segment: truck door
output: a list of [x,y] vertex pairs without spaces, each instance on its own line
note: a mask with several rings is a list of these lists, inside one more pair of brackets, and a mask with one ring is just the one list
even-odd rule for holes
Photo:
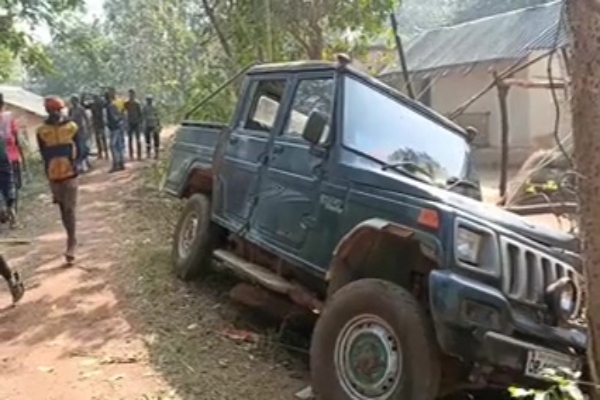
[[283,113],[280,106],[284,98],[289,81],[285,75],[271,75],[265,76],[258,75],[250,77],[246,84],[244,103],[239,110],[238,117],[223,149],[223,157],[219,166],[216,199],[214,203],[214,217],[231,229],[245,228],[258,200],[262,171],[266,166],[272,133],[281,129]]
[[300,255],[309,235],[317,225],[315,219],[321,183],[325,173],[327,159],[321,155],[312,154],[309,145],[302,137],[304,126],[311,111],[318,110],[331,115],[334,101],[334,73],[328,72],[309,73],[296,76],[292,83],[292,93],[287,104],[285,116],[281,130],[276,132],[270,152],[269,161],[263,177],[261,195],[253,226],[255,230],[272,244],[291,255]]

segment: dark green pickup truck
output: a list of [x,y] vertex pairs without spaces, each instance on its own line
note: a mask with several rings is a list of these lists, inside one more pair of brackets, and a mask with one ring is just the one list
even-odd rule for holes
[[163,190],[188,201],[177,226],[172,247],[176,274],[187,280],[202,277],[214,263],[230,269],[276,296],[318,316],[310,348],[313,389],[322,400],[412,399],[425,400],[463,388],[542,384],[545,368],[583,369],[588,331],[573,321],[580,317],[583,299],[577,241],[571,235],[535,226],[513,214],[480,202],[479,182],[473,170],[471,150],[462,128],[345,63],[304,62],[253,67],[246,74],[237,108],[228,126],[186,121],[178,130]]

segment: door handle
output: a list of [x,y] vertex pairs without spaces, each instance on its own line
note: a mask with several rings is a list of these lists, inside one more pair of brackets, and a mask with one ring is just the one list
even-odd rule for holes
[[239,141],[239,137],[235,136],[231,136],[229,139],[229,143],[232,145],[234,145],[238,143]]
[[306,230],[310,229],[314,227],[316,223],[316,218],[311,214],[304,214],[301,218],[301,220],[300,225],[302,229]]
[[279,154],[283,153],[284,149],[285,148],[281,145],[274,145],[273,150],[273,154]]

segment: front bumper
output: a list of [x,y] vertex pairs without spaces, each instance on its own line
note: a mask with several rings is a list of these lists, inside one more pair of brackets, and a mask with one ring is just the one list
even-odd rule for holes
[[507,299],[499,290],[477,281],[457,275],[447,270],[432,271],[429,279],[431,310],[439,343],[444,352],[466,361],[519,371],[525,374],[528,363],[528,357],[534,352],[541,352],[545,354],[565,355],[583,362],[587,341],[587,334],[581,330],[552,327],[542,324],[513,307]]

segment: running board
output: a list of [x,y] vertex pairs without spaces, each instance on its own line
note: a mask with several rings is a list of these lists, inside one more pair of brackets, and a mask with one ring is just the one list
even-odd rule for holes
[[294,303],[307,308],[314,313],[318,314],[324,305],[314,294],[309,292],[306,288],[287,280],[268,269],[259,265],[249,262],[238,256],[226,250],[214,250],[213,255],[214,259],[223,267],[231,271],[242,279],[255,283],[273,292],[289,297]]
[[246,279],[265,287],[270,290],[284,295],[288,295],[294,290],[295,286],[290,282],[263,267],[245,260],[232,253],[225,250],[217,250],[212,254],[216,260],[221,262],[223,266],[232,271],[242,279]]

